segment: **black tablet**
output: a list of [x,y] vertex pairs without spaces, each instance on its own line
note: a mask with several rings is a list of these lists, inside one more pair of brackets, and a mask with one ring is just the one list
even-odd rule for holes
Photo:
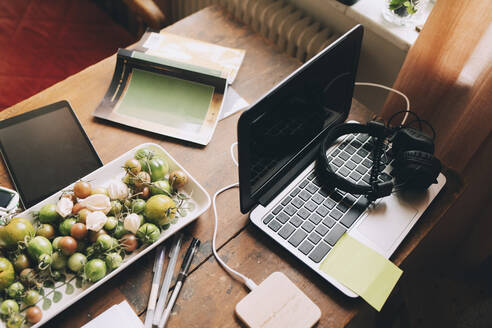
[[23,205],[27,209],[103,165],[93,146],[68,102],[61,101],[0,122],[0,150],[12,180],[20,196]]

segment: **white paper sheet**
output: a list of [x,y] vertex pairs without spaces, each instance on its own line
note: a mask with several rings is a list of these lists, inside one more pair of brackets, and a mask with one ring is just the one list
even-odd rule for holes
[[219,117],[219,121],[249,106],[249,103],[243,98],[230,86],[227,90],[226,96],[224,102],[222,111]]
[[83,328],[96,328],[107,327],[130,328],[143,328],[143,324],[142,322],[135,313],[126,300],[121,303],[113,306],[98,316],[82,327]]

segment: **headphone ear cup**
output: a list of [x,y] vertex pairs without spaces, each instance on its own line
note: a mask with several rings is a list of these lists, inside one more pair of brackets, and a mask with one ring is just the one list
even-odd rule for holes
[[392,148],[395,153],[400,153],[412,150],[416,150],[433,154],[434,152],[434,143],[432,139],[424,133],[415,129],[408,127],[406,127],[401,129],[397,130],[392,138]]
[[441,162],[431,154],[426,152],[415,150],[401,152],[397,155],[395,167],[396,171],[396,183],[399,185],[403,185],[403,188],[414,189],[421,189],[419,190],[427,189],[432,184],[437,182],[437,178],[441,169]]

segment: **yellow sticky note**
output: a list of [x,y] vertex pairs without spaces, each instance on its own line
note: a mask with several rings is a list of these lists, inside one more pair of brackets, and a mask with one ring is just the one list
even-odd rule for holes
[[379,312],[399,279],[403,271],[387,259],[372,249],[363,244],[346,233],[339,240],[322,263],[320,269],[359,295]]

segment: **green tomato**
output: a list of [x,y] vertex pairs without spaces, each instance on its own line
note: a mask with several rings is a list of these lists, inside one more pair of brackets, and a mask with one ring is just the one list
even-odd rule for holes
[[78,213],[78,222],[86,224],[86,221],[87,217],[91,212],[88,210],[84,208],[85,209],[81,209]]
[[165,195],[154,195],[147,201],[144,213],[145,217],[149,222],[154,224],[160,226],[170,223],[170,220],[175,217],[176,211],[177,211],[175,202],[169,197]]
[[106,264],[109,271],[112,271],[120,266],[123,260],[120,254],[119,254],[115,252],[107,255],[105,259]]
[[108,214],[109,215],[111,215],[116,216],[120,214],[122,210],[122,204],[118,200],[114,200],[110,202],[111,208]]
[[137,231],[136,236],[144,243],[150,244],[153,243],[158,240],[159,236],[160,236],[160,232],[159,228],[155,225],[151,223],[146,223],[139,227]]
[[124,204],[123,202],[124,206],[128,209],[132,209],[131,208],[132,201],[129,199],[125,199]]
[[111,249],[114,245],[114,242],[112,237],[106,234],[105,234],[98,236],[96,242],[103,250],[107,250]]
[[114,216],[111,216],[107,217],[107,220],[104,226],[104,229],[108,231],[115,229],[118,223],[118,221]]
[[7,328],[21,328],[23,325],[24,321],[24,317],[18,313],[14,313],[8,317],[7,324]]
[[147,148],[142,148],[138,150],[137,151],[135,154],[135,158],[139,160],[142,159],[146,158],[149,159],[153,157],[154,155],[153,151]]
[[146,204],[145,200],[141,199],[136,199],[132,201],[131,206],[131,212],[139,214],[143,212],[145,208],[145,204]]
[[51,267],[56,270],[62,270],[66,268],[68,257],[59,252],[55,252],[52,256],[52,262]]
[[141,166],[140,162],[136,159],[130,159],[126,161],[124,165],[125,171],[130,171],[131,173],[136,175],[137,174],[141,171]]
[[0,225],[0,249],[3,249],[8,248],[12,246],[10,243],[11,243],[10,238],[6,230],[6,226],[2,225]]
[[118,239],[119,239],[124,235],[128,233],[128,232],[124,227],[123,222],[119,221],[117,224],[117,225],[113,232],[113,236]]
[[148,172],[149,170],[148,161],[151,160],[147,158],[143,158],[138,160],[141,166],[141,172]]
[[68,267],[71,271],[75,272],[79,272],[83,269],[87,262],[87,258],[84,254],[80,253],[76,253],[72,254],[68,260]]
[[46,269],[51,265],[52,261],[52,256],[48,254],[41,254],[39,257],[38,261],[40,265],[37,267],[42,270]]
[[168,180],[160,180],[155,182],[154,182],[149,186],[151,194],[154,195],[162,194],[167,195],[171,195],[172,193],[172,188]]
[[128,186],[133,186],[134,184],[134,180],[135,182],[134,176],[129,174],[126,174],[123,178],[122,180],[124,184],[125,183]]
[[7,315],[13,313],[18,313],[19,311],[19,307],[18,303],[14,300],[10,299],[6,299],[8,300],[3,301],[0,306],[0,313],[4,315]]
[[31,306],[35,304],[39,301],[41,297],[39,293],[35,290],[31,290],[28,290],[25,295],[23,300],[26,305]]
[[15,217],[5,227],[6,240],[5,241],[9,248],[16,246],[18,242],[23,242],[27,236],[32,237],[35,235],[34,227],[33,227],[31,222],[25,218]]
[[45,254],[51,256],[52,252],[52,246],[50,242],[47,238],[40,236],[35,236],[28,244],[27,250],[30,257],[39,261],[41,260],[40,257]]
[[142,165],[143,170],[149,173],[151,178],[152,182],[156,181],[163,180],[165,176],[168,172],[169,171],[169,167],[167,163],[164,159],[157,157],[153,157],[152,159],[148,160],[143,159],[141,160],[140,161]]
[[106,274],[107,270],[105,262],[99,259],[92,259],[85,265],[84,270],[86,276],[89,281],[94,282],[95,282],[103,278]]
[[24,291],[24,286],[19,282],[15,282],[9,286],[7,290],[7,292],[8,296],[12,298],[19,299]]
[[39,212],[39,217],[38,217],[41,223],[54,223],[58,222],[61,218],[61,217],[56,211],[56,205],[54,204],[47,204],[43,206]]
[[59,243],[62,238],[64,237],[61,236],[59,236],[55,238],[52,243],[52,246],[54,250],[60,250]]
[[75,218],[69,218],[62,221],[59,226],[59,231],[61,235],[66,236],[70,236],[71,229],[74,224],[78,222],[77,221]]
[[0,258],[0,289],[4,289],[11,285],[14,282],[15,276],[14,268],[12,264],[7,258],[1,257]]

